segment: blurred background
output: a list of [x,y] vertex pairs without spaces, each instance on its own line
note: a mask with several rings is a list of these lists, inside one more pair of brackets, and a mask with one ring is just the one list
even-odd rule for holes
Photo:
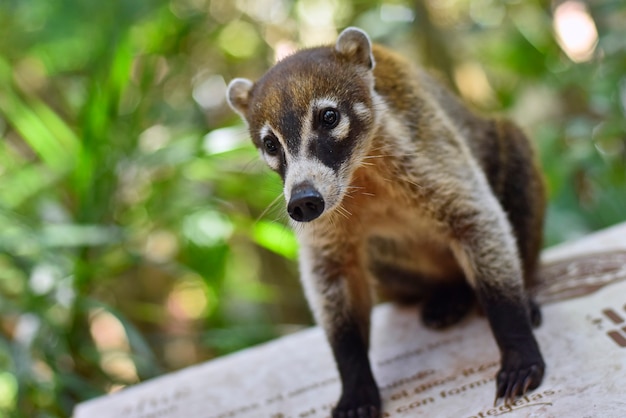
[[234,77],[258,78],[277,59],[299,47],[333,42],[341,28],[357,24],[373,37],[434,71],[478,111],[510,115],[531,135],[541,156],[551,197],[544,243],[551,245],[626,220],[626,7],[623,0],[586,1],[492,0],[136,0],[130,1],[0,0],[0,417],[68,417],[78,402],[308,326],[312,322],[297,279],[295,239],[286,227],[279,178],[260,163],[240,120],[224,103],[226,83]]

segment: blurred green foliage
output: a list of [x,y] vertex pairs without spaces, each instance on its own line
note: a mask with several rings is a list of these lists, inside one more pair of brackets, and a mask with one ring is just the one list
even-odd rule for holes
[[540,152],[551,197],[545,243],[553,244],[626,220],[626,10],[621,0],[566,2],[499,0],[295,0],[141,0],[114,2],[58,0],[1,0],[0,5],[0,417],[68,417],[76,403],[145,379],[268,339],[311,322],[296,279],[294,236],[285,228],[279,179],[259,162],[239,119],[224,104],[226,81],[239,76],[258,78],[278,57],[296,46],[332,42],[341,27],[361,25],[378,42],[387,44],[434,70],[478,110],[510,114],[531,134]]

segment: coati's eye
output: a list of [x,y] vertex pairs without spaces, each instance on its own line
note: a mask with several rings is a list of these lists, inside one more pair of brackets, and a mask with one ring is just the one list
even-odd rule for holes
[[321,125],[328,129],[332,129],[338,124],[340,115],[336,109],[332,108],[326,108],[321,110],[319,114],[319,120]]
[[272,135],[266,135],[263,139],[263,146],[265,150],[266,153],[270,155],[275,155],[277,154],[279,149],[276,138]]

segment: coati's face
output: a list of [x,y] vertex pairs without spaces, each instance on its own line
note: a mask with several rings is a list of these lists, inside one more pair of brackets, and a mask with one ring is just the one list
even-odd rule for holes
[[374,123],[372,70],[374,65],[369,38],[360,29],[350,28],[343,31],[334,46],[303,50],[279,62],[255,83],[245,79],[234,79],[228,87],[228,100],[232,108],[244,117],[248,124],[252,140],[269,167],[280,175],[283,180],[288,214],[297,222],[309,222],[338,207],[349,188],[351,177],[367,152]]

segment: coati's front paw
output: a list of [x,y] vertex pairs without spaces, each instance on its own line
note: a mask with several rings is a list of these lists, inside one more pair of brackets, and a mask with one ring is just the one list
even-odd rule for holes
[[355,392],[346,394],[344,393],[332,413],[332,418],[380,418],[381,414],[381,405],[380,396],[377,389],[375,390],[362,390],[362,389]]
[[544,374],[545,368],[545,364],[539,352],[529,355],[514,351],[503,352],[502,361],[502,367],[498,373],[496,381],[497,385],[496,399],[495,404],[500,397],[504,399],[505,404],[510,404],[514,402],[516,397],[522,396],[529,391],[535,389],[541,384]]

